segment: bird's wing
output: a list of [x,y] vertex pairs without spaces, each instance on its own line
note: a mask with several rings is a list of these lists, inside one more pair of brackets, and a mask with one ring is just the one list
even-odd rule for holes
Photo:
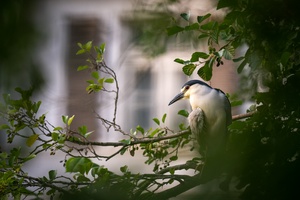
[[222,90],[218,89],[215,89],[219,92],[222,93],[225,97],[223,103],[225,109],[226,115],[226,125],[229,126],[232,122],[231,106],[230,102],[226,95]]
[[205,121],[205,117],[204,113],[202,109],[198,107],[189,113],[188,120],[189,124],[192,134],[196,137],[197,141],[201,148],[205,147],[205,138],[206,128]]

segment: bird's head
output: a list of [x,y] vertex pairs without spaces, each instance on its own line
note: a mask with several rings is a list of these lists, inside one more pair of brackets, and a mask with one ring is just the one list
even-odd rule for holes
[[202,81],[198,80],[190,80],[183,85],[181,89],[181,92],[178,94],[172,99],[168,105],[170,105],[174,103],[179,100],[184,99],[189,99],[191,95],[195,94],[197,92],[203,88],[207,88],[211,89],[211,87],[209,85]]

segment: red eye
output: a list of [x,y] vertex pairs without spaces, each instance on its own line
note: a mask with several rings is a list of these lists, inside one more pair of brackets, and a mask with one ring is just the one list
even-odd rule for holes
[[185,88],[185,90],[188,90],[190,87],[188,84]]

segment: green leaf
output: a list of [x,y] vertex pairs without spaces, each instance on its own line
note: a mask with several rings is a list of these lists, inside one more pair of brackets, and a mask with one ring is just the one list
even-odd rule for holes
[[57,141],[59,136],[60,135],[56,132],[52,132],[54,133],[51,133],[52,140]]
[[243,104],[243,101],[241,100],[237,100],[229,102],[231,103],[231,107],[239,106]]
[[190,25],[185,27],[184,29],[187,31],[198,30],[200,26],[199,25],[198,23],[194,23]]
[[189,65],[185,65],[182,69],[184,73],[188,76],[191,76],[196,67],[196,65],[194,64],[187,64]]
[[6,124],[2,124],[1,126],[0,124],[0,130],[10,129],[10,126]]
[[173,61],[179,63],[180,64],[184,64],[186,62],[184,60],[177,58]]
[[34,103],[32,109],[33,112],[36,113],[37,113],[40,107],[41,103],[41,101],[37,101],[39,102]]
[[231,60],[234,62],[238,62],[244,59],[246,57],[242,56],[241,57],[233,59]]
[[211,61],[212,59],[208,61],[207,61],[204,66],[199,69],[197,73],[199,76],[200,77],[206,81],[209,81],[211,79],[212,75],[212,66],[210,66],[213,62]]
[[120,170],[122,173],[126,173],[128,171],[128,167],[129,166],[125,165],[121,167],[120,166]]
[[188,117],[189,115],[189,113],[185,110],[181,110],[177,112],[179,113],[177,114],[184,116],[184,117]]
[[210,56],[209,55],[203,52],[194,52],[192,55],[192,56],[190,60],[191,62],[195,62],[199,61],[199,58],[206,59]]
[[85,135],[86,132],[87,134],[87,126],[84,125],[79,127],[78,126],[78,130],[80,134]]
[[67,124],[68,116],[64,116],[63,114],[62,119],[62,120],[64,124]]
[[78,172],[82,174],[87,173],[88,173],[91,168],[93,164],[91,160],[87,158],[83,157],[73,157],[68,159],[65,166],[66,170],[66,172]]
[[113,83],[114,81],[114,79],[112,78],[108,78],[103,81],[106,83]]
[[183,123],[179,124],[180,131],[181,130],[186,130],[186,127],[184,123]]
[[88,41],[90,42],[87,42],[84,46],[85,50],[86,49],[89,53],[92,47],[92,41]]
[[281,56],[280,60],[282,65],[284,66],[287,65],[288,61],[291,57],[291,53],[289,52],[284,52]]
[[23,162],[25,163],[26,162],[36,157],[36,155],[34,154],[30,154],[28,157],[24,158]]
[[104,43],[103,42],[100,46],[100,48],[102,52],[102,55],[105,51],[105,48],[106,44]]
[[201,26],[202,29],[205,30],[212,30],[216,27],[217,23],[218,22],[212,21],[210,22],[209,22]]
[[162,122],[165,123],[165,120],[167,116],[167,114],[165,113],[162,118]]
[[234,56],[235,50],[233,46],[230,46],[226,47],[224,52],[223,57],[228,60],[232,60],[232,59]]
[[197,16],[197,20],[199,24],[205,20],[206,19],[210,17],[212,15],[209,13],[203,16]]
[[233,121],[231,125],[230,126],[229,125],[230,129],[234,129],[241,130],[245,127],[245,123],[246,122],[242,121],[236,120],[238,121]]
[[221,8],[233,6],[235,4],[237,4],[235,3],[239,1],[225,0],[219,0],[217,7],[217,9],[221,9]]
[[175,155],[171,157],[170,158],[171,161],[175,161],[178,160],[178,156],[176,155]]
[[180,15],[184,20],[189,21],[190,17],[190,14],[186,13],[181,13]]
[[131,139],[125,139],[118,141],[122,143],[124,144],[129,145],[131,144]]
[[77,51],[76,54],[77,55],[83,54],[87,51],[85,49],[81,49]]
[[98,72],[95,71],[91,73],[91,76],[96,79],[99,79],[99,75]]
[[209,35],[205,33],[201,34],[198,36],[198,39],[200,39],[208,37]]
[[246,64],[248,63],[247,60],[244,60],[239,66],[237,70],[238,73],[240,74],[243,70]]
[[56,127],[52,130],[54,131],[58,131],[63,130],[63,128],[58,126],[59,127]]
[[159,119],[155,118],[153,118],[153,121],[158,125],[160,125],[160,123]]
[[170,27],[166,29],[167,31],[168,36],[170,36],[178,33],[183,31],[184,29],[185,28],[176,25],[171,27]]
[[73,116],[68,119],[67,121],[67,125],[70,126],[75,116],[74,114]]
[[157,128],[149,134],[149,137],[153,137],[158,133],[160,129]]
[[136,130],[140,131],[143,135],[145,131],[144,132],[144,128],[139,125],[136,127]]
[[76,180],[79,182],[90,182],[91,180],[85,176],[83,175],[79,175]]
[[83,66],[78,66],[77,71],[81,71],[89,68],[89,66],[87,65],[81,65]]
[[80,48],[84,48],[83,47],[81,43],[77,43],[77,44]]
[[30,136],[26,141],[26,145],[29,147],[31,147],[38,138],[40,136],[38,134],[34,134]]
[[173,175],[175,174],[175,168],[171,168],[169,171],[170,174]]
[[86,133],[85,132],[84,137],[87,138],[95,131],[90,131]]
[[49,176],[49,180],[54,180],[55,179],[57,174],[57,170],[50,170],[48,173]]

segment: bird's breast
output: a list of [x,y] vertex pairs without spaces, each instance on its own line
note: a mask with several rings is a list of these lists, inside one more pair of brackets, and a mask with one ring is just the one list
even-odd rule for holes
[[208,92],[198,95],[192,95],[190,98],[190,103],[192,107],[193,110],[200,108],[203,110],[207,123],[212,126],[214,124],[218,121],[221,117],[224,118],[225,112],[223,104],[223,98],[219,92],[215,90],[210,90],[212,91]]

